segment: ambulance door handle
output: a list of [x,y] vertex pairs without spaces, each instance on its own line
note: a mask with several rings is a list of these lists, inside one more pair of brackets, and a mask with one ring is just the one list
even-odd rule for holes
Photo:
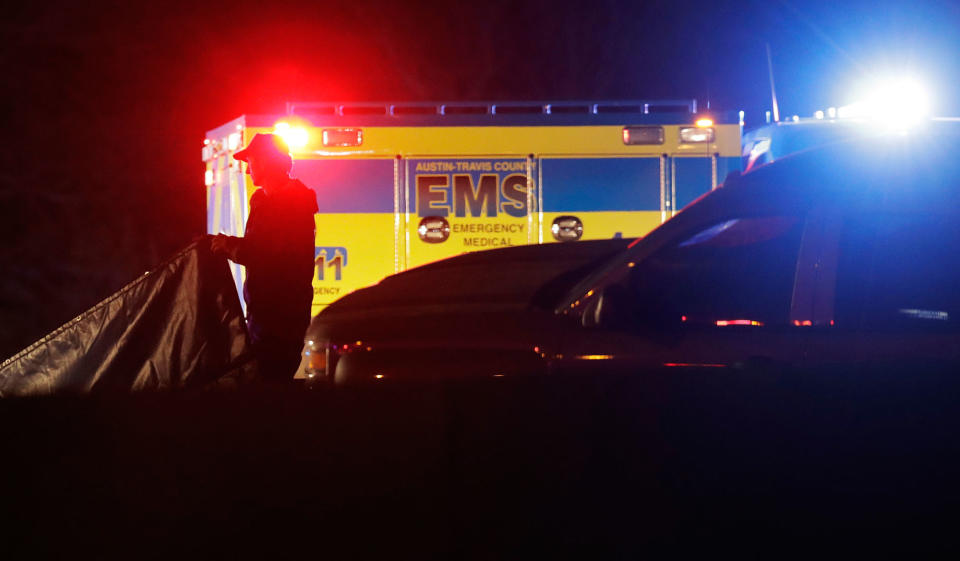
[[581,220],[577,216],[558,216],[553,222],[551,228],[551,232],[556,240],[562,242],[577,241],[582,237],[583,231],[583,225]]
[[437,216],[429,216],[423,218],[420,222],[418,228],[418,234],[421,240],[427,243],[441,243],[447,240],[450,234],[450,228],[449,223],[445,218]]

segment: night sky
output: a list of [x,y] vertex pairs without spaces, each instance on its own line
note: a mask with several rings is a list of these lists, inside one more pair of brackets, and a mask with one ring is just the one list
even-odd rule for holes
[[4,150],[0,151],[0,220],[3,272],[0,282],[0,358],[6,357],[78,314],[156,264],[203,231],[205,211],[201,146],[204,132],[242,114],[282,112],[287,100],[375,101],[696,98],[702,108],[747,111],[749,127],[770,107],[765,44],[770,44],[781,114],[809,116],[816,110],[847,103],[858,84],[881,74],[908,72],[928,82],[938,114],[958,115],[954,104],[960,97],[960,7],[950,2],[783,2],[704,3],[680,1],[628,2],[598,0],[578,4],[492,1],[471,3],[355,2],[58,2],[19,3],[0,19],[2,37]]

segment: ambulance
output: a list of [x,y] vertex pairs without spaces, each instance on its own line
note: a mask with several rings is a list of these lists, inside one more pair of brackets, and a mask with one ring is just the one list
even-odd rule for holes
[[[695,100],[631,100],[602,102],[356,103],[288,103],[284,115],[244,115],[207,132],[203,148],[207,202],[207,232],[242,236],[254,187],[233,155],[257,133],[277,133],[286,139],[294,158],[292,175],[317,193],[313,316],[342,296],[398,272],[466,252],[522,245],[643,236],[701,195],[717,187],[727,174],[740,169],[742,120],[734,113],[699,112]],[[244,280],[243,267],[232,265],[238,288]]]

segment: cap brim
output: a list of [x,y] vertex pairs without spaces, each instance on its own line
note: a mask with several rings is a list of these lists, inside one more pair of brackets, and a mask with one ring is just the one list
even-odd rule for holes
[[233,158],[240,161],[247,162],[249,155],[249,149],[243,149],[233,154]]

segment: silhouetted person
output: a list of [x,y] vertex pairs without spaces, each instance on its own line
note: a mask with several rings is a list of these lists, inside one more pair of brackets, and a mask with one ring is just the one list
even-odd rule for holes
[[234,154],[235,159],[245,162],[253,184],[259,188],[250,199],[250,212],[243,237],[216,235],[212,241],[212,249],[247,268],[243,294],[247,307],[247,322],[254,353],[258,361],[261,377],[268,381],[290,381],[300,363],[304,334],[310,322],[315,239],[315,214],[318,210],[315,194],[301,182],[289,176],[293,161],[286,144],[278,135],[256,134],[246,148]]

